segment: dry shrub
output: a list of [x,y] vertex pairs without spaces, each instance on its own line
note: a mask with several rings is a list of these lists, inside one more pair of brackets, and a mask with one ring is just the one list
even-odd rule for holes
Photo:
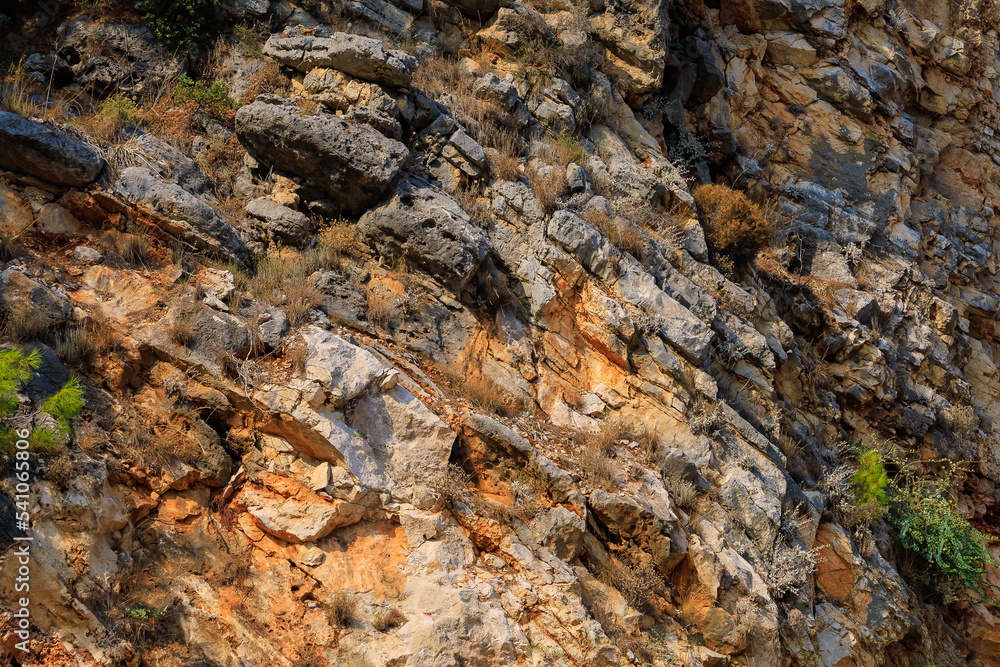
[[380,329],[389,330],[400,313],[397,299],[369,286],[362,289],[367,305],[365,315],[366,320]]
[[29,302],[18,301],[8,310],[3,329],[4,335],[15,342],[29,342],[42,339],[52,329],[53,323],[42,314],[39,309]]
[[789,593],[797,592],[808,584],[818,561],[819,548],[807,550],[800,546],[791,546],[780,540],[773,551],[766,580],[769,592],[774,599],[780,598]]
[[152,258],[149,236],[133,234],[124,234],[114,230],[110,230],[102,235],[98,242],[106,262],[112,265],[136,268],[149,268]]
[[632,547],[623,551],[620,558],[612,556],[608,565],[600,570],[599,579],[604,583],[618,590],[630,605],[641,612],[654,596],[662,592],[664,588],[664,581],[660,573],[652,563],[649,556],[636,547]]
[[671,475],[665,477],[664,481],[667,488],[677,505],[682,508],[689,509],[693,507],[698,497],[698,487],[691,482],[677,475]]
[[378,632],[386,632],[395,627],[403,625],[407,620],[403,614],[394,606],[385,611],[380,611],[376,613],[373,619],[373,625]]
[[567,184],[565,169],[557,166],[540,169],[532,169],[529,173],[529,179],[531,183],[532,191],[538,201],[539,205],[546,214],[552,214],[558,207],[558,199],[565,191]]
[[615,466],[611,459],[597,448],[585,446],[579,457],[579,464],[583,473],[594,485],[607,491],[614,491],[615,486],[614,477]]
[[353,595],[342,592],[338,592],[329,598],[325,604],[329,624],[334,627],[343,628],[347,627],[357,619],[358,615],[358,599]]
[[695,189],[693,194],[705,232],[707,243],[717,252],[741,260],[750,260],[754,258],[758,250],[769,243],[773,232],[773,223],[765,216],[760,207],[749,199],[746,194],[723,185],[702,185]]
[[464,383],[464,388],[467,396],[474,405],[487,412],[501,416],[513,416],[524,410],[523,404],[502,387],[483,375],[474,375],[467,378]]
[[355,226],[346,220],[337,220],[317,235],[317,247],[326,248],[340,255],[357,256],[361,251],[361,243]]
[[611,244],[620,250],[633,256],[637,256],[641,248],[644,237],[640,228],[630,220],[619,216],[612,217],[605,212],[594,209],[589,209],[583,213],[582,217],[592,226],[603,234]]

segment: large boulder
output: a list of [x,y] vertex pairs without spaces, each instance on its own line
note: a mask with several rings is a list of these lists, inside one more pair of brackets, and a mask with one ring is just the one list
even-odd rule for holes
[[456,200],[419,178],[411,177],[400,182],[396,192],[390,201],[364,215],[358,223],[359,232],[384,255],[400,255],[456,287],[463,286],[480,265],[490,249],[488,236],[474,224]]
[[360,213],[378,201],[408,157],[405,145],[386,137],[368,125],[351,123],[341,118],[325,114],[303,116],[297,106],[279,98],[261,96],[253,103],[241,108],[236,114],[236,132],[241,143],[255,159],[262,163],[303,177],[350,213]]
[[409,87],[411,73],[418,65],[416,58],[404,52],[385,48],[382,41],[362,36],[337,32],[328,37],[290,36],[273,35],[263,47],[263,53],[284,65],[305,72],[318,68],[332,68],[359,79],[396,87]]
[[246,268],[250,265],[249,249],[233,229],[208,203],[176,184],[164,182],[145,167],[131,167],[124,170],[115,186],[117,193],[133,202],[148,207],[158,225],[169,234],[207,252],[223,259],[229,259]]
[[0,168],[27,173],[52,183],[77,187],[88,185],[96,179],[105,164],[94,148],[71,138],[58,129],[28,120],[16,114],[0,111]]

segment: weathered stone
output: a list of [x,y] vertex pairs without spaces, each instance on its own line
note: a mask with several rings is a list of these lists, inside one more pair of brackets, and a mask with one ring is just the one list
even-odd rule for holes
[[382,255],[401,256],[456,287],[461,287],[468,281],[484,259],[490,247],[487,235],[472,223],[468,215],[454,199],[417,177],[408,177],[400,182],[394,195],[387,203],[366,213],[358,222],[357,229]]
[[261,221],[264,231],[273,239],[285,244],[300,246],[306,243],[313,229],[312,223],[306,215],[300,212],[281,205],[269,198],[258,198],[247,202],[245,209],[247,214]]
[[367,125],[350,123],[340,118],[324,114],[301,116],[297,107],[279,98],[261,98],[253,103],[242,107],[236,115],[236,130],[239,140],[257,161],[301,176],[331,197],[337,205],[350,212],[361,212],[379,200],[408,156],[408,150],[401,144],[388,138]]
[[146,206],[154,214],[153,218],[164,231],[205,251],[248,268],[250,264],[249,251],[246,245],[225,220],[220,217],[204,200],[176,185],[159,180],[151,171],[141,167],[131,167],[124,170],[115,185],[116,192],[127,199]]
[[0,168],[27,173],[55,184],[80,187],[90,184],[96,179],[104,166],[104,161],[94,148],[69,137],[63,132],[52,127],[31,121],[10,112],[0,111]]
[[356,78],[396,87],[405,87],[409,85],[411,72],[417,67],[417,60],[405,52],[387,49],[380,40],[346,33],[334,33],[329,37],[307,37],[303,36],[285,37],[274,34],[263,47],[264,54],[287,66],[305,72],[315,68],[324,67],[336,69]]

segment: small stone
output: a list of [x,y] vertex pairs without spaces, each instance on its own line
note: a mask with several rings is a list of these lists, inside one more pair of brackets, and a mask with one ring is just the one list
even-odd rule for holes
[[85,246],[77,246],[74,251],[75,260],[89,264],[95,264],[100,263],[103,259],[103,255],[98,251],[92,248]]

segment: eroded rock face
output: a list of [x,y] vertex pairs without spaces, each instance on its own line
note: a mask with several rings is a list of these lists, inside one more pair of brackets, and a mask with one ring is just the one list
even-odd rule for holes
[[6,111],[0,111],[0,166],[6,169],[27,173],[55,184],[80,187],[90,184],[97,178],[104,166],[104,161],[93,148],[71,138],[61,131],[47,125],[39,124]]
[[408,151],[402,144],[386,137],[368,125],[356,124],[327,114],[301,115],[297,106],[279,98],[266,97],[240,108],[236,116],[236,131],[238,138],[251,155],[260,162],[302,177],[333,199],[336,205],[352,213],[360,213],[380,199],[408,156]]

